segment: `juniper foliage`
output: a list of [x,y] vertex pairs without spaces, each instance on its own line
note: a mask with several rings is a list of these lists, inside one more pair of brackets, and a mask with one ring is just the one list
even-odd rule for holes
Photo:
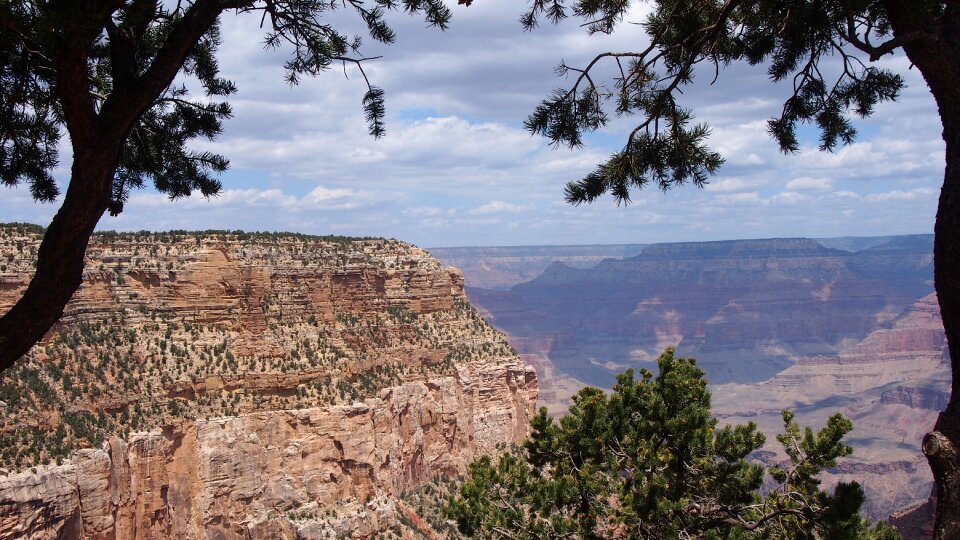
[[[768,121],[768,130],[784,153],[798,151],[797,124],[812,123],[819,129],[821,150],[833,150],[854,140],[856,135],[850,116],[870,116],[878,103],[896,99],[904,83],[901,75],[862,62],[855,54],[858,49],[877,57],[891,50],[889,45],[874,46],[872,40],[890,38],[893,30],[879,2],[737,1],[656,0],[642,25],[650,42],[633,51],[598,53],[584,68],[561,63],[556,72],[574,81],[542,101],[525,122],[529,131],[548,137],[555,145],[581,146],[583,133],[605,126],[611,116],[638,116],[639,122],[629,133],[622,149],[581,180],[566,184],[566,199],[573,203],[590,202],[609,192],[618,203],[630,203],[630,190],[652,184],[664,190],[689,182],[702,187],[724,162],[722,156],[706,145],[710,130],[705,123],[694,123],[693,112],[681,104],[682,91],[699,77],[715,80],[729,63],[741,61],[754,65],[765,64],[773,82],[793,79],[792,92],[786,99],[779,116]],[[520,20],[527,30],[535,29],[543,18],[555,24],[569,17],[581,18],[590,33],[611,33],[618,29],[632,3],[625,0],[533,0]],[[606,63],[614,65],[610,81],[597,74]],[[839,70],[821,67],[838,60]]]
[[[852,428],[852,423],[840,414],[832,416],[821,430],[799,427],[791,413],[783,412],[784,432],[777,437],[790,460],[786,465],[769,467],[748,458],[764,444],[765,438],[754,423],[720,427],[712,414],[705,376],[692,359],[675,357],[671,348],[659,357],[657,376],[644,369],[636,380],[631,369],[619,375],[610,395],[596,388],[584,388],[574,398],[569,413],[554,421],[543,408],[531,422],[532,432],[525,444],[494,459],[485,455],[471,464],[467,479],[445,509],[466,536],[491,539],[602,538],[666,539],[671,538],[737,539],[756,538],[807,539],[892,539],[900,537],[884,523],[871,527],[859,513],[865,495],[858,483],[841,483],[830,493],[820,488],[819,474],[853,451],[842,439]],[[763,490],[767,474],[776,484]]]
[[[960,106],[960,3],[956,0],[649,0],[646,18],[638,22],[647,36],[631,51],[602,51],[580,68],[562,63],[557,71],[573,82],[545,99],[527,119],[528,130],[547,136],[555,145],[580,146],[584,133],[606,125],[611,115],[638,119],[621,149],[583,178],[567,183],[564,196],[572,204],[591,202],[609,193],[619,205],[629,203],[632,191],[652,184],[665,190],[690,182],[701,188],[723,163],[723,157],[708,146],[709,126],[694,122],[693,111],[683,105],[683,91],[694,84],[710,85],[734,62],[765,67],[770,79],[786,88],[782,110],[767,122],[768,132],[785,154],[800,149],[798,127],[806,123],[817,129],[821,150],[832,151],[855,140],[854,118],[871,115],[878,104],[897,99],[904,84],[902,76],[873,63],[890,54],[902,54],[922,76],[937,105],[945,148],[944,176],[934,228],[934,282],[950,353],[953,397],[924,441],[923,450],[932,469],[937,489],[935,540],[960,538],[960,275]],[[578,17],[590,34],[619,32],[633,3],[629,0],[530,0],[520,22],[530,31],[544,19],[552,23]],[[615,74],[605,79],[603,69]]]

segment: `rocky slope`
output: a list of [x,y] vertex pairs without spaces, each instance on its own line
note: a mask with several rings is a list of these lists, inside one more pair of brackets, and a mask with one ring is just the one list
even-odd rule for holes
[[[97,235],[89,249],[84,284],[72,300],[59,326],[0,380],[0,538],[249,538],[414,537],[396,497],[436,475],[461,473],[475,455],[523,438],[536,398],[537,380],[499,333],[488,326],[464,298],[461,273],[442,266],[420,249],[392,240],[210,232]],[[26,285],[40,233],[27,227],[0,227],[0,311],[9,308]]]
[[822,242],[805,239],[781,239],[653,245],[634,258],[604,261],[587,270],[554,263],[535,279],[503,291],[468,287],[468,294],[488,320],[508,333],[510,342],[540,374],[541,401],[556,414],[565,411],[571,395],[586,384],[608,386],[614,374],[627,368],[651,367],[650,361],[666,346],[676,346],[680,355],[696,357],[711,381],[715,411],[726,423],[756,421],[770,441],[762,456],[773,461],[784,458],[773,436],[782,431],[781,410],[790,407],[804,425],[821,425],[830,414],[840,411],[855,421],[856,429],[849,437],[856,453],[831,475],[829,482],[855,479],[867,485],[867,512],[876,519],[928,497],[932,478],[918,445],[950,395],[943,331],[936,300],[932,294],[931,235],[868,239],[848,238]]
[[[802,425],[821,425],[829,414],[841,412],[853,421],[856,429],[846,438],[856,452],[829,475],[828,482],[856,481],[864,485],[868,498],[865,509],[873,518],[883,518],[898,510],[926,499],[932,486],[932,476],[920,449],[920,442],[948,401],[950,389],[949,361],[936,298],[931,294],[919,300],[888,328],[877,330],[861,341],[842,350],[836,356],[804,358],[768,381],[751,385],[733,384],[713,386],[714,410],[725,422],[738,423],[754,420],[768,434],[781,432],[780,410],[793,409]],[[771,439],[765,449],[770,460],[785,458],[778,444]]]

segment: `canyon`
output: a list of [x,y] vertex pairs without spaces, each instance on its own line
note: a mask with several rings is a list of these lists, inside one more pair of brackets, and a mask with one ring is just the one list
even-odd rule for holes
[[[752,457],[773,464],[785,459],[773,436],[782,430],[781,409],[792,409],[802,425],[817,426],[838,410],[856,423],[848,441],[856,451],[825,476],[825,485],[856,479],[867,491],[866,513],[876,520],[927,500],[932,481],[918,444],[949,397],[949,367],[932,279],[931,236],[819,239],[779,239],[640,245],[422,249],[394,240],[227,231],[99,234],[88,249],[85,280],[56,327],[13,370],[0,374],[0,538],[440,538],[444,519],[429,503],[478,456],[524,440],[536,405],[561,415],[575,392],[588,384],[608,388],[616,372],[650,367],[663,347],[675,346],[679,355],[696,357],[711,383],[714,412],[723,423],[757,422],[769,443]],[[27,286],[42,229],[23,225],[0,226],[0,310],[8,309]],[[927,519],[911,513],[910,524]]]
[[[12,369],[0,375],[0,539],[15,538],[415,538],[423,534],[402,501],[403,494],[439,476],[461,475],[476,456],[524,439],[537,397],[537,375],[466,300],[461,272],[442,265],[421,249],[393,240],[211,231],[96,235],[88,249],[84,281],[57,326]],[[0,226],[0,310],[9,309],[27,285],[42,230],[27,225]]]
[[803,357],[834,354],[894,320],[911,304],[932,291],[932,236],[904,238],[856,252],[831,249],[809,239],[785,239],[652,245],[636,257],[604,260],[591,268],[573,268],[557,261],[532,281],[516,284],[506,291],[468,287],[469,297],[490,314],[493,323],[515,338],[550,339],[549,359],[560,371],[592,385],[610,386],[616,373],[628,367],[651,367],[665,346],[676,346],[679,353],[697,357],[712,383],[760,382],[773,376]]
[[[482,281],[499,285],[485,288],[467,274],[467,293],[482,314],[504,332],[526,362],[537,367],[541,402],[555,415],[565,411],[574,392],[587,385],[609,388],[616,374],[626,369],[654,369],[656,356],[667,346],[675,347],[680,356],[695,357],[711,383],[714,413],[725,423],[756,422],[769,438],[757,458],[775,464],[786,457],[773,436],[782,431],[781,409],[794,410],[801,425],[818,426],[837,411],[853,419],[856,428],[847,438],[856,451],[825,478],[826,484],[857,479],[869,493],[864,511],[879,520],[902,508],[924,502],[930,494],[932,478],[919,446],[949,397],[949,363],[932,280],[932,235],[868,238],[805,239],[799,238],[656,244],[639,248],[637,255],[602,259],[591,266],[563,262],[571,248],[554,247],[560,258],[548,262],[535,250],[525,259],[523,248],[510,248],[514,263],[540,264],[544,271],[532,280],[508,282],[517,275],[511,268],[500,276],[483,275]],[[506,248],[463,248],[458,258],[476,257],[464,267],[496,269],[496,265],[483,263],[489,249],[497,262]]]

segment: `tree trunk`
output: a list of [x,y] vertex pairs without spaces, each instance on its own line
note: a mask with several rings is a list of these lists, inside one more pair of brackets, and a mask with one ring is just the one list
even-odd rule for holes
[[117,164],[120,144],[114,144],[115,149],[101,147],[94,150],[75,154],[69,186],[63,204],[47,229],[39,249],[35,273],[26,291],[13,308],[0,319],[0,371],[7,369],[41,339],[60,317],[66,305],[82,281],[85,252],[91,234],[107,207],[111,191],[112,180]]
[[[89,94],[87,53],[101,31],[86,36],[85,31],[104,27],[104,19],[110,20],[118,6],[100,3],[101,13],[91,21],[74,29],[77,36],[67,31],[56,63],[57,98],[62,106],[64,121],[72,141],[74,157],[69,186],[62,206],[48,228],[39,249],[35,273],[25,293],[11,310],[0,318],[0,372],[8,368],[42,338],[61,316],[66,305],[82,281],[85,253],[91,234],[108,206],[121,150],[129,133],[144,113],[173,81],[191,50],[215,22],[224,9],[251,6],[253,0],[196,0],[186,11],[182,18],[174,27],[149,68],[133,82],[115,77],[113,91],[102,104],[98,115]],[[67,1],[61,3],[71,9],[84,9]],[[110,41],[111,48],[129,46],[129,42],[117,44]]]
[[946,146],[945,174],[935,223],[934,258],[934,282],[949,348],[952,376],[952,395],[947,408],[939,416],[933,432],[925,435],[923,449],[934,475],[937,491],[935,540],[951,540],[960,538],[960,8],[948,3],[938,21],[930,21],[927,13],[915,3],[894,0],[886,3],[895,35],[908,36],[912,33],[925,33],[924,37],[906,40],[902,46],[908,57],[920,71],[936,101],[943,126],[943,136]]
[[[938,491],[936,539],[960,539],[960,96],[954,96],[955,100],[953,117],[949,122],[944,116],[944,138],[946,142],[946,169],[944,183],[941,192],[935,228],[934,255],[934,267],[935,283],[950,354],[952,374],[952,394],[947,409],[939,415],[934,431],[924,438],[923,448],[934,474]],[[959,87],[954,89],[954,93],[960,93]],[[941,106],[941,117],[945,110]]]

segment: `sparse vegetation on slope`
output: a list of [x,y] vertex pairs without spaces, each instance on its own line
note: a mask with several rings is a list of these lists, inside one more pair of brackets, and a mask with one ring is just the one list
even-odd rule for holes
[[[85,283],[56,328],[13,368],[0,374],[0,466],[14,470],[62,460],[77,448],[97,446],[106,438],[192,419],[234,415],[256,411],[317,407],[361,401],[403,381],[424,380],[454,374],[459,364],[481,358],[504,358],[515,354],[503,338],[482,319],[459,292],[451,296],[452,277],[422,251],[394,240],[217,231],[172,233],[107,233],[96,236],[89,250]],[[0,226],[0,306],[15,299],[29,277],[42,230],[20,225]],[[417,296],[435,289],[436,298]]]

